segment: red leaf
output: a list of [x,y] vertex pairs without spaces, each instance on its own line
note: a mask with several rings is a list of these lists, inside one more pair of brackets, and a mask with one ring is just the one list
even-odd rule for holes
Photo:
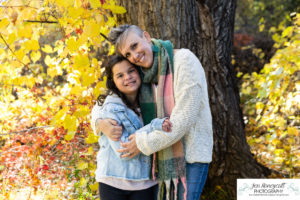
[[57,149],[62,150],[63,149],[63,145],[61,144],[60,143],[57,147]]
[[43,165],[42,169],[45,170],[49,170],[49,169],[48,165]]

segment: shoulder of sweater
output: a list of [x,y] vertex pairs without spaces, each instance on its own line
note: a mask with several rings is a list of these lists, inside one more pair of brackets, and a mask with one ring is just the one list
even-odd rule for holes
[[[178,72],[179,71],[186,71],[186,73],[204,73],[203,69],[203,68],[199,60],[193,52],[192,52],[188,49],[178,49],[174,54],[174,70]],[[203,72],[199,72],[202,71],[203,71]]]
[[192,52],[188,49],[178,49],[174,54],[174,68],[192,68],[194,67],[199,68],[199,66],[201,66],[200,69],[202,66],[199,60],[193,52]]
[[183,49],[179,49],[175,50],[174,54],[174,58],[175,60],[179,60],[188,59],[195,58],[197,59],[196,55],[191,51],[188,49],[187,49],[181,48]]

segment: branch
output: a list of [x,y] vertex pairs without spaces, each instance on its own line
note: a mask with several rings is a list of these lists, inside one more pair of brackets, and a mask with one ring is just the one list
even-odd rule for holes
[[7,135],[16,134],[21,133],[25,133],[35,129],[48,128],[55,127],[53,126],[42,126],[40,127],[34,127],[27,129],[19,131],[6,133],[1,133],[0,136]]
[[22,5],[18,6],[0,6],[0,8],[24,8],[25,7],[34,9],[38,9],[39,8],[29,6],[27,5]]
[[55,21],[46,21],[32,20],[24,20],[24,22],[37,23],[56,23],[56,24],[59,22]]
[[0,32],[0,37],[4,42],[7,47],[16,58],[18,62],[19,62],[25,66],[26,66],[23,62],[18,59],[15,53],[10,47],[8,43],[6,41],[1,33]]

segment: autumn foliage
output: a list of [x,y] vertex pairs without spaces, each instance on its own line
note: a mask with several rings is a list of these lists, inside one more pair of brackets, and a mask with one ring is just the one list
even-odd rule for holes
[[300,153],[300,146],[299,133],[300,119],[299,115],[300,109],[300,56],[300,31],[299,27],[300,23],[300,15],[293,12],[291,26],[280,28],[273,34],[274,46],[277,50],[269,63],[265,64],[262,70],[248,74],[239,73],[238,76],[242,76],[242,83],[240,91],[246,126],[247,139],[253,153],[258,161],[269,167],[282,173],[283,176],[292,177],[300,177],[300,163],[299,159]]
[[33,0],[29,1],[15,0],[13,1],[3,1],[0,10],[0,76],[1,84],[0,91],[1,95],[0,100],[0,164],[0,199],[10,199],[12,191],[29,186],[36,192],[40,190],[49,191],[46,195],[51,199],[54,191],[59,191],[60,198],[89,199],[95,199],[98,186],[95,182],[94,173],[96,167],[97,137],[93,135],[89,122],[90,111],[98,95],[104,90],[105,82],[101,77],[100,66],[104,56],[114,51],[100,34],[107,35],[110,28],[116,25],[115,14],[121,14],[127,12],[124,8],[116,5],[115,0],[49,0],[43,1]]

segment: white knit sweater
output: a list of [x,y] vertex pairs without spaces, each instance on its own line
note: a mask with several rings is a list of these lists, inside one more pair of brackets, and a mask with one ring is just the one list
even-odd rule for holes
[[178,49],[174,55],[174,90],[175,106],[170,117],[170,121],[173,123],[172,132],[155,131],[150,133],[140,133],[136,135],[136,142],[139,149],[144,154],[149,155],[169,146],[183,138],[186,162],[191,163],[197,162],[208,163],[212,160],[213,137],[211,112],[210,110],[205,73],[199,60],[189,49]]

